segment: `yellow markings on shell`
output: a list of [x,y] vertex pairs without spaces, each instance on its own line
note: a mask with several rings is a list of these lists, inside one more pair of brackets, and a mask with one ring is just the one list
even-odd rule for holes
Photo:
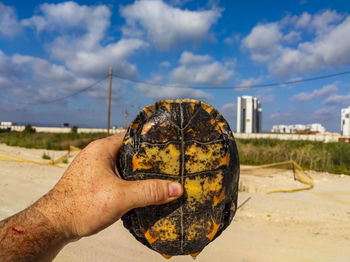
[[220,167],[222,165],[228,165],[229,164],[230,156],[228,152],[220,161],[220,165],[219,163]]
[[155,168],[158,167],[160,173],[175,175],[179,175],[179,165],[180,153],[179,146],[174,145],[170,144],[165,147],[155,146],[142,145],[141,148],[145,150],[140,150],[141,153],[134,155],[132,160],[133,166],[133,171],[145,169],[149,169],[153,167]]
[[218,223],[217,225],[213,218],[211,218],[212,222],[212,231],[208,234],[205,236],[210,240],[212,240],[215,236],[218,230],[219,226]]
[[211,120],[210,118],[210,124],[213,125],[214,125],[216,121],[214,121],[216,120],[212,118]]
[[134,132],[136,130],[139,124],[140,123],[134,122],[130,125],[130,127]]
[[220,160],[223,156],[221,152],[223,147],[221,143],[216,143],[214,144],[204,145],[200,146],[193,144],[186,149],[185,155],[189,157],[185,168],[187,173],[192,173],[215,169],[220,167]]
[[226,126],[226,123],[222,122],[218,122],[216,128],[217,131],[221,133],[225,132],[224,131],[224,128],[222,127]]
[[133,171],[142,169],[140,170],[144,169],[148,169],[152,168],[152,165],[151,165],[146,162],[146,163],[138,158],[137,155],[134,155],[132,159],[132,163]]
[[184,187],[187,196],[188,208],[194,210],[198,204],[203,204],[205,201],[213,199],[215,195],[222,190],[222,184],[223,176],[222,171],[210,177],[202,177],[198,175],[192,178],[187,178]]
[[147,241],[151,244],[152,244],[158,239],[156,238],[152,237],[150,233],[149,234],[149,230],[147,230],[144,234],[145,237]]
[[162,254],[161,254],[164,258],[169,259],[173,256],[172,255]]
[[186,232],[185,236],[186,238],[186,240],[191,241],[197,239],[199,234],[202,232],[204,226],[203,225],[203,219],[202,217],[199,221],[199,224],[192,222],[192,223]]
[[214,111],[214,108],[211,106],[207,104],[202,102],[201,104],[203,109],[206,111],[210,114]]
[[144,235],[147,240],[151,245],[156,241],[174,241],[178,239],[179,238],[179,234],[177,233],[177,229],[174,221],[168,218],[163,218],[159,220],[158,220],[153,226],[146,231]]
[[174,101],[168,100],[161,100],[160,102],[159,100],[159,105],[162,106],[166,107],[169,112],[171,111],[171,102],[175,102]]
[[124,142],[125,146],[126,145],[132,142],[132,138],[130,138],[125,141]]
[[155,111],[155,104],[152,104],[148,106],[144,108],[143,107],[143,112],[148,116],[146,117],[150,117]]
[[145,135],[144,134],[148,133],[148,131],[156,124],[153,122],[146,122],[148,123],[144,124],[143,129],[142,127],[141,135]]
[[224,199],[225,195],[225,188],[223,187],[219,195],[217,196],[215,195],[213,199],[213,204],[212,206],[214,207],[218,204]]
[[201,252],[198,252],[194,253],[189,254],[195,259],[200,253]]
[[193,103],[190,103],[190,104],[192,111],[193,112],[194,112],[195,106],[197,104]]
[[171,110],[171,104],[168,104],[168,103],[164,105],[170,113]]
[[236,210],[236,206],[233,202],[233,204],[231,208],[231,209],[234,213]]

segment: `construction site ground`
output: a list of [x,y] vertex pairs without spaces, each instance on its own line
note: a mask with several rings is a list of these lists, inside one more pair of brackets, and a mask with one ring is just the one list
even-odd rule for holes
[[[224,262],[233,261],[251,262],[296,261],[337,261],[341,262],[350,261],[350,176],[315,172],[311,171],[307,173],[313,179],[314,189],[292,193],[265,194],[269,191],[302,186],[288,173],[275,174],[270,176],[257,176],[241,175],[241,187],[243,192],[239,193],[239,208],[233,222],[222,235],[206,247],[196,260],[209,262],[216,261]],[[15,162],[0,160],[0,220],[25,208],[54,186],[65,170],[66,164],[62,164],[58,167],[47,165],[39,165],[31,163]],[[95,235],[67,245],[59,254],[54,261],[82,261],[86,262],[99,261],[166,261],[163,257],[139,243],[123,226],[120,220],[110,227]],[[10,155],[10,159],[21,158],[39,162],[46,162],[41,158],[44,152],[57,158],[67,152],[20,148],[0,145],[0,153],[4,155]],[[170,261],[193,261],[190,256],[171,257]],[[67,159],[72,162],[73,155]]]

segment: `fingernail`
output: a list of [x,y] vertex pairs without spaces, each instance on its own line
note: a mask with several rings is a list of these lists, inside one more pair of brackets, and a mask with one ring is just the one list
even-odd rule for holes
[[169,197],[175,197],[179,195],[180,195],[181,190],[181,186],[180,184],[176,182],[173,182],[168,184],[168,193]]

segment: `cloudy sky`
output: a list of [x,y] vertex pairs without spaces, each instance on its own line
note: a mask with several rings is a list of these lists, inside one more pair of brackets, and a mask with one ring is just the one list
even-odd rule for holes
[[[112,125],[123,125],[125,109],[129,112],[130,121],[141,108],[159,99],[188,97],[206,101],[221,111],[235,130],[236,106],[237,96],[250,95],[260,98],[263,110],[263,130],[268,131],[273,124],[321,123],[330,131],[340,132],[340,109],[350,105],[350,74],[316,81],[262,88],[252,88],[251,85],[291,81],[350,71],[350,2],[346,0],[316,0],[270,1],[255,0],[239,1],[150,0],[130,1],[46,1],[0,0],[0,120],[24,123],[58,125],[65,121],[73,125],[105,127],[106,121],[108,81],[106,77],[111,66],[115,75],[125,79],[133,79],[141,82],[137,83],[115,78],[112,83]],[[237,89],[224,89],[223,86],[245,86]],[[197,87],[210,87],[213,89],[201,89]]]

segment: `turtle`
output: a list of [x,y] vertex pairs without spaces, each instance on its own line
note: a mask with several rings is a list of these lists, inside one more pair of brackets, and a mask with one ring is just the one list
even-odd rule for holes
[[237,202],[239,175],[240,168],[237,147],[231,130],[227,122],[219,112],[207,103],[192,99],[169,99],[156,102],[145,107],[137,116],[130,125],[124,138],[117,160],[117,167],[122,178],[131,181],[147,179],[164,179],[180,182],[184,189],[184,194],[178,200],[162,205],[155,205],[133,209],[122,216],[123,224],[133,235],[140,242],[168,258],[177,255],[190,255],[194,258],[212,241],[220,235],[231,222],[237,209]]

